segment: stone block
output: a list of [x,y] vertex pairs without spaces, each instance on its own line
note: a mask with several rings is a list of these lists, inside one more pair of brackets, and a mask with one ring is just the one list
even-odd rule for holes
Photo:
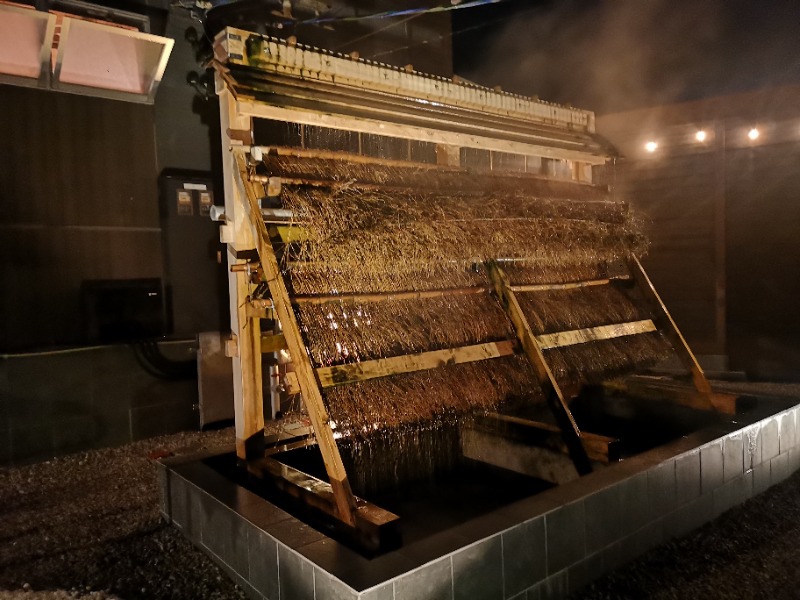
[[663,516],[674,510],[677,501],[676,484],[676,463],[673,458],[654,467],[647,472],[648,488],[648,500],[651,510],[651,517],[656,518]]
[[279,596],[280,600],[314,600],[314,567],[311,562],[283,545],[278,545],[278,554],[280,590]]
[[502,533],[504,586],[506,597],[511,597],[536,584],[546,576],[546,547],[544,517],[539,517],[519,525]]
[[621,488],[617,486],[612,486],[584,498],[586,525],[586,553],[593,553],[609,545],[620,537],[623,520],[621,512]]
[[679,507],[698,498],[701,493],[701,475],[700,452],[696,450],[677,457],[675,458],[676,470],[676,506]]
[[497,535],[467,547],[457,552],[452,555],[453,573],[453,588],[455,600],[470,600],[474,598],[480,598],[488,600],[503,600],[503,561],[501,536]]
[[545,519],[547,543],[547,571],[548,575],[558,572],[569,566],[582,560],[586,554],[585,529],[586,525],[583,500],[568,504],[545,515]]
[[701,492],[704,494],[710,493],[715,489],[721,486],[723,482],[723,459],[722,440],[714,440],[700,448],[701,474]]
[[744,471],[743,461],[744,451],[743,436],[741,432],[737,432],[726,436],[723,440],[723,478],[724,482],[729,481],[741,476]]
[[796,432],[795,411],[791,410],[779,416],[779,451],[781,454],[791,451],[796,445]]
[[777,417],[771,417],[762,422],[761,430],[762,446],[762,461],[770,460],[779,454],[779,425]]
[[249,580],[253,587],[266,598],[270,600],[277,600],[279,596],[278,561],[278,546],[276,540],[256,527],[250,525],[247,529],[248,551],[249,555]]
[[730,509],[743,503],[751,497],[753,493],[753,483],[752,470],[739,477],[727,482],[713,492],[713,508],[715,517],[720,515]]
[[453,600],[453,592],[452,563],[450,557],[447,557],[424,565],[420,568],[398,578],[394,582],[395,600],[416,600],[423,598],[434,600]]

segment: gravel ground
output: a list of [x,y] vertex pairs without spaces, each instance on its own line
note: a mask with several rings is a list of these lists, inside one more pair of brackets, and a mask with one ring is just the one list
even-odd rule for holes
[[75,454],[28,466],[0,470],[0,598],[42,599],[181,598],[225,600],[245,598],[243,594],[214,563],[182,537],[176,529],[162,522],[158,508],[158,492],[153,458],[169,453],[183,454],[233,443],[233,430],[184,433],[138,442],[124,447]]
[[[191,546],[176,529],[163,523],[159,516],[154,458],[165,453],[183,454],[233,443],[231,429],[216,432],[184,433],[140,442],[120,448],[81,453],[19,468],[0,470],[0,599],[42,600],[163,598],[228,600],[245,598],[242,592],[203,554]],[[800,473],[684,538],[667,543],[592,585],[574,598],[585,600],[628,598],[682,599],[687,598],[750,598],[793,599],[800,597]]]
[[599,580],[574,598],[584,600],[603,600],[620,598],[677,599],[755,599],[794,600],[800,597],[800,471],[788,480],[724,514],[719,518],[685,537],[658,547],[637,560]]

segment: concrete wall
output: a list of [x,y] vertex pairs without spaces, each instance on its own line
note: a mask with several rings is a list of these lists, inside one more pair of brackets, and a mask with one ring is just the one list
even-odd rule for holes
[[[34,355],[0,356],[0,466],[45,460],[61,454],[96,448],[115,446],[142,439],[197,427],[197,385],[194,379],[183,381],[165,381],[154,377],[141,368],[131,346],[119,345]],[[182,343],[163,348],[174,359],[191,359],[193,355],[192,343]]]
[[784,479],[800,468],[797,428],[798,406],[770,416],[737,417],[739,424],[729,422],[619,463],[575,482],[542,493],[374,559],[366,559],[227,480],[199,461],[166,459],[160,469],[162,514],[218,563],[253,598],[311,600],[335,599],[388,600],[436,599],[505,600],[562,598],[672,537],[682,536]]

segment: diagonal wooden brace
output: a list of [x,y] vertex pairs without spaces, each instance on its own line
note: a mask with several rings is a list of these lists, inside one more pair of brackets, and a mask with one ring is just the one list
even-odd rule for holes
[[262,217],[258,201],[260,195],[255,188],[255,184],[248,179],[246,158],[242,152],[235,150],[236,161],[249,209],[249,219],[262,267],[270,292],[276,314],[281,323],[286,344],[291,355],[302,397],[314,430],[330,482],[339,518],[348,525],[355,526],[356,503],[330,424],[330,419],[324,405],[313,367],[304,345],[298,323],[292,308],[290,298],[281,274],[278,262]]
[[578,473],[582,475],[592,471],[591,463],[582,442],[580,430],[570,410],[564,395],[546,361],[542,351],[518,302],[505,274],[493,260],[486,264],[496,293],[513,324],[523,350],[533,366],[539,383],[551,410],[555,417],[572,460]]
[[671,344],[679,359],[691,374],[693,383],[700,397],[705,399],[706,408],[710,410],[716,410],[713,391],[701,367],[645,271],[636,256],[631,256],[628,262],[632,278],[646,299],[654,309],[656,313],[653,319],[657,326],[665,335]]

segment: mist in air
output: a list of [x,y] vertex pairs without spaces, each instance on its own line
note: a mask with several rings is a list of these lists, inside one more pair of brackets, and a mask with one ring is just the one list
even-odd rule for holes
[[790,83],[800,83],[800,2],[793,0],[635,0],[526,2],[511,0],[505,6],[501,4],[476,12],[464,11],[453,17],[455,73],[486,86],[500,85],[506,90],[587,108],[602,113],[687,100]]

